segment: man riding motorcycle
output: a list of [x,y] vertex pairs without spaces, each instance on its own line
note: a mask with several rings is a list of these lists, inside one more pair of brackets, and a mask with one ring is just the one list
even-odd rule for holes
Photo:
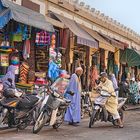
[[111,94],[111,96],[108,100],[105,105],[106,110],[112,114],[114,120],[118,120],[118,124],[120,128],[123,128],[123,123],[121,119],[120,120],[120,116],[117,109],[118,103],[118,102],[113,86],[112,82],[108,79],[107,74],[104,72],[103,71],[100,75],[100,81],[101,81],[99,85],[95,88],[98,90],[98,89],[100,90],[104,90]]

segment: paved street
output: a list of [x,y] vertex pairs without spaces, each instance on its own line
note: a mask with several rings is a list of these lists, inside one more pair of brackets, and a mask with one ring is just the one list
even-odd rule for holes
[[121,129],[115,128],[109,123],[96,123],[95,127],[91,129],[88,128],[88,119],[84,119],[79,127],[75,127],[64,124],[58,131],[54,130],[51,128],[45,128],[38,134],[32,134],[32,128],[30,127],[29,126],[26,130],[18,132],[18,134],[15,130],[9,131],[11,132],[3,131],[5,132],[0,132],[0,140],[63,140],[61,139],[68,140],[88,140],[86,139],[93,140],[91,139],[96,140],[138,140],[140,136],[140,111],[138,110],[134,111],[129,111],[125,112],[125,128]]

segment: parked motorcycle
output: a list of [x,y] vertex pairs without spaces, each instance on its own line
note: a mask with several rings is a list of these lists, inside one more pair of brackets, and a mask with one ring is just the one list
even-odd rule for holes
[[50,92],[48,96],[46,96],[43,102],[42,110],[41,111],[33,128],[33,133],[37,133],[42,129],[45,124],[49,126],[51,126],[55,129],[56,129],[63,123],[65,112],[71,101],[67,100],[64,98],[54,90],[53,91],[50,87]]
[[8,79],[9,83],[11,83],[11,85],[9,85],[9,88],[5,89],[3,92],[3,97],[0,102],[0,113],[3,114],[4,112],[3,120],[1,121],[3,124],[7,124],[10,128],[13,127],[21,130],[26,128],[32,122],[33,118],[34,114],[33,116],[35,110],[39,103],[39,98],[36,97],[36,95],[30,95],[26,94],[21,91],[17,91],[19,90],[13,88],[11,79]]
[[90,99],[89,94],[88,92],[82,92],[81,97],[81,116],[82,120],[85,116],[89,116],[90,118],[91,114],[92,108],[92,103]]
[[[118,121],[113,119],[113,116],[105,109],[105,105],[109,97],[113,96],[112,95],[105,91],[102,90],[98,93],[100,93],[100,96],[95,100],[93,108],[92,114],[90,118],[89,124],[89,128],[91,128],[94,124],[96,121],[100,121],[100,120],[105,122],[109,121],[110,123],[111,121],[114,126],[118,126]],[[118,98],[118,111],[120,115],[122,122],[124,118],[124,112],[123,112],[125,109],[125,105],[124,105],[127,99],[128,98]]]

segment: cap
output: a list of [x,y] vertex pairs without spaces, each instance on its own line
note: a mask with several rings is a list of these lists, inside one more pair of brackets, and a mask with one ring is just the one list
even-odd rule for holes
[[100,77],[107,77],[107,73],[105,72],[101,72],[100,75]]

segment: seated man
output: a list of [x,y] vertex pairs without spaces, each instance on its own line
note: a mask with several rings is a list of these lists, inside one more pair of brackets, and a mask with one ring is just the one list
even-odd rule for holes
[[107,78],[107,74],[104,72],[102,72],[100,76],[102,77],[100,79],[101,83],[97,86],[97,90],[98,88],[106,91],[112,95],[108,100],[105,105],[105,107],[109,113],[110,112],[113,116],[113,119],[116,120],[118,120],[119,126],[121,128],[123,128],[123,124],[120,118],[120,116],[117,109],[118,105],[118,101],[114,90],[112,82]]

